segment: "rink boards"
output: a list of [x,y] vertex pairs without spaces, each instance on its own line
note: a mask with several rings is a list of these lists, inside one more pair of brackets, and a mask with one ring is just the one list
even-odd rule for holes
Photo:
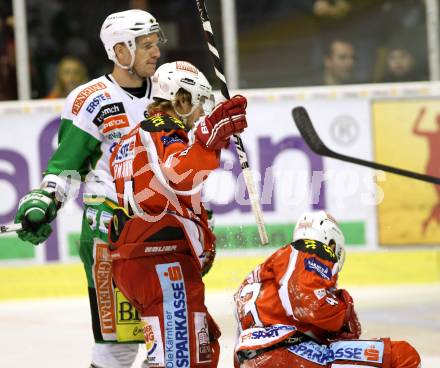
[[[260,248],[252,211],[245,191],[237,157],[232,147],[222,153],[221,170],[214,172],[206,185],[205,198],[210,201],[215,213],[215,229],[218,249],[230,251],[227,266],[218,268],[227,270],[236,262],[241,265],[245,253],[265,254],[290,241],[295,219],[303,211],[313,209],[325,209],[337,218],[345,235],[349,252],[361,252],[367,257],[380,257],[376,250],[394,248],[415,249],[439,245],[440,229],[434,209],[440,199],[433,185],[318,156],[310,151],[298,133],[291,117],[291,109],[299,104],[306,107],[322,140],[332,149],[344,154],[424,173],[430,164],[440,168],[440,155],[433,155],[429,140],[414,133],[414,124],[420,111],[426,110],[421,126],[427,133],[437,134],[436,118],[440,110],[440,83],[407,83],[388,85],[250,90],[241,91],[249,100],[248,113],[249,129],[242,135],[257,186],[261,193],[261,201],[270,241],[269,250]],[[63,100],[0,103],[0,124],[3,136],[0,145],[0,224],[12,222],[19,199],[39,182],[47,161],[56,145],[56,137]],[[81,197],[63,207],[55,221],[53,234],[45,244],[37,247],[22,242],[14,236],[0,236],[0,270],[17,266],[30,267],[46,264],[66,264],[67,269],[79,261],[78,250],[81,215]],[[397,255],[395,263],[389,265],[391,272],[383,272],[386,281],[400,265]],[[416,280],[427,273],[422,270],[411,275]],[[247,270],[260,260],[258,256],[248,263]],[[218,281],[213,282],[214,288],[222,284],[220,270]],[[377,273],[372,271],[370,277],[375,278]],[[424,233],[423,226],[427,221],[428,225]]]
[[[423,250],[399,250],[367,252],[350,252],[340,277],[340,286],[396,285],[403,284],[440,284],[440,250],[431,249]],[[58,297],[86,296],[87,288],[85,276],[82,265],[78,263],[29,266],[9,266],[0,268],[0,277],[3,281],[0,285],[0,300],[37,299],[41,298]],[[204,279],[207,291],[236,290],[249,271],[265,259],[268,251],[258,251],[259,254],[244,252],[240,255],[233,255],[220,251],[212,269]]]

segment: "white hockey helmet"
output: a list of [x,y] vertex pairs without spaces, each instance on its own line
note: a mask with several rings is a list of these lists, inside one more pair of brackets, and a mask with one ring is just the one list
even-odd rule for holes
[[307,212],[301,215],[295,227],[293,235],[293,241],[301,239],[309,239],[318,241],[327,245],[331,243],[335,243],[335,253],[338,260],[338,271],[341,271],[345,260],[345,238],[336,221],[333,217],[324,211]]
[[190,63],[185,61],[177,61],[163,64],[157,69],[153,77],[154,86],[152,94],[152,98],[158,98],[170,101],[174,104],[177,91],[181,88],[190,93],[193,107],[192,111],[185,116],[189,116],[200,103],[203,107],[205,114],[209,114],[212,110],[214,106],[214,98],[212,92],[212,87],[203,73]]
[[[110,14],[103,22],[100,33],[100,37],[108,56],[108,58],[124,69],[131,69],[134,63],[136,46],[136,38],[140,36],[156,33],[159,38],[159,42],[166,43],[166,39],[160,28],[159,24],[151,14],[145,11],[137,9],[134,9]],[[118,61],[114,50],[114,46],[119,43],[124,43],[128,48],[132,58],[130,66],[123,66]]]

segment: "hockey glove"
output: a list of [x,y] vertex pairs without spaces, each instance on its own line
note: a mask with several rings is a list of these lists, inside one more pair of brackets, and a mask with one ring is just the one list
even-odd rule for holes
[[230,99],[218,104],[211,114],[204,119],[198,126],[195,134],[197,139],[206,149],[213,150],[217,150],[228,147],[230,136],[237,133],[241,133],[247,126],[246,116],[246,110],[247,101],[245,97],[237,95]]
[[49,224],[56,216],[58,207],[54,197],[44,190],[40,189],[35,189],[30,192],[20,200],[19,205],[15,219],[15,223],[22,223],[24,229],[17,232],[20,239],[24,241],[28,241],[35,245],[42,243],[48,238],[52,231],[51,225]]
[[354,308],[353,300],[351,296],[346,289],[339,289],[336,293],[339,298],[343,300],[347,307],[345,315],[344,323],[340,331],[337,332],[332,338],[337,340],[342,339],[358,339],[361,334],[361,326]]
[[213,211],[209,208],[208,207],[207,209],[205,205],[206,212],[207,213],[208,225],[209,230],[214,231],[215,221],[214,215]]
[[202,267],[202,273],[201,271],[202,277],[203,277],[208,274],[208,273],[212,267],[213,264],[215,259],[216,253],[215,249],[214,249],[211,251],[206,252],[202,255],[206,258]]

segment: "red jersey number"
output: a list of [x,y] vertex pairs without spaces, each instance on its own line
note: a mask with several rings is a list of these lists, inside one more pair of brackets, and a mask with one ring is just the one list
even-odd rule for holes
[[236,299],[238,314],[242,329],[245,329],[257,326],[262,326],[262,323],[259,317],[256,305],[256,301],[260,293],[261,287],[261,283],[253,283],[251,284],[247,284],[243,287],[240,290],[237,294]]

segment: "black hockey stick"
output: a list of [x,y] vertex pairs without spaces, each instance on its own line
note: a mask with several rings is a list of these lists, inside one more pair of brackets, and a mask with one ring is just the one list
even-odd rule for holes
[[381,170],[408,177],[419,180],[435,184],[440,184],[440,178],[414,172],[381,164],[379,163],[367,161],[357,158],[344,155],[330,150],[322,141],[318,135],[306,110],[304,107],[297,107],[292,110],[292,115],[297,127],[306,143],[311,149],[313,151],[319,155],[325,156],[340,160],[345,161],[379,170]]
[[[253,211],[256,221],[262,245],[268,244],[268,238],[264,224],[261,207],[258,196],[249,166],[248,160],[242,140],[239,134],[235,134],[233,137],[246,186],[248,191]],[[223,70],[222,62],[214,41],[213,31],[211,25],[206,8],[204,0],[196,0],[197,6],[204,31],[207,43],[212,59],[215,73],[221,85],[221,93],[225,99],[229,99],[230,97]]]

